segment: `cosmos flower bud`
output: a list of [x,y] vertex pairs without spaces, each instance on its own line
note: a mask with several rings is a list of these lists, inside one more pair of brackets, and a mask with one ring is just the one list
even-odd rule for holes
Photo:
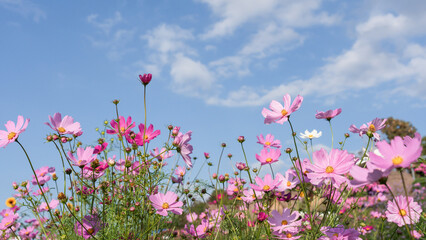
[[209,159],[210,158],[210,154],[206,152],[204,152],[204,155],[206,159]]
[[219,177],[219,181],[222,182],[226,181],[225,180],[225,176],[221,175]]
[[152,74],[148,73],[148,74],[139,75],[139,78],[142,84],[145,86],[149,84],[152,78]]
[[239,136],[238,138],[238,142],[243,143],[245,140],[244,136]]
[[217,174],[215,173],[213,173],[212,176],[213,179],[217,179]]

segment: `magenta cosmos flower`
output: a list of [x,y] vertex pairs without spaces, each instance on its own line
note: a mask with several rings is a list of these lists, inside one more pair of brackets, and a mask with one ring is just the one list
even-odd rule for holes
[[180,207],[184,206],[183,205],[182,201],[177,201],[178,196],[174,193],[170,191],[169,190],[166,194],[160,193],[155,194],[150,196],[149,198],[152,203],[152,205],[157,211],[156,213],[163,216],[167,216],[168,215],[168,211],[170,211],[175,214],[181,215],[183,211]]
[[407,200],[407,196],[400,195],[395,197],[394,201],[388,201],[387,209],[385,213],[388,221],[396,223],[400,227],[406,224],[410,224],[417,223],[420,218],[420,214],[422,213],[422,209],[419,204],[413,201],[413,197],[408,197],[408,203]]
[[347,180],[343,175],[349,172],[354,165],[354,154],[348,154],[348,152],[337,149],[332,149],[329,155],[324,149],[322,149],[313,153],[313,164],[307,162],[306,167],[308,170],[307,176],[312,184],[317,185],[332,183],[334,187],[338,187]]
[[259,177],[256,177],[255,180],[257,185],[253,184],[250,184],[251,188],[257,191],[262,191],[266,192],[274,190],[281,182],[280,180],[276,178],[277,179],[273,180],[271,175],[270,174],[266,174],[263,180]]
[[274,210],[271,212],[271,216],[269,217],[268,221],[271,226],[271,229],[280,233],[285,232],[291,232],[293,233],[298,231],[298,227],[301,226],[301,221],[303,220],[298,220],[299,216],[299,214],[296,210],[292,212],[289,208],[284,208],[282,214],[281,215],[278,211]]
[[275,140],[273,135],[271,134],[267,134],[265,139],[261,133],[258,137],[257,135],[258,142],[257,143],[261,144],[266,148],[274,147],[277,148],[281,148],[281,144],[280,140]]
[[56,131],[60,134],[76,134],[80,132],[81,132],[81,130],[80,123],[76,122],[74,122],[74,119],[70,116],[66,115],[62,120],[61,112],[60,114],[59,112],[54,114],[53,119],[50,115],[49,118],[51,124],[47,122],[45,124],[49,126],[51,128]]
[[146,86],[148,84],[149,84],[152,78],[152,74],[150,73],[147,74],[139,75],[139,78],[142,84]]
[[119,134],[119,133],[124,136],[126,136],[130,133],[131,129],[135,127],[136,126],[134,122],[132,122],[132,118],[129,116],[126,121],[124,117],[120,115],[118,123],[115,118],[114,119],[110,121],[110,124],[113,129],[108,129],[106,132],[109,134]]
[[24,132],[29,122],[29,119],[24,120],[23,116],[18,116],[16,126],[13,121],[8,121],[5,125],[5,126],[7,130],[8,131],[0,130],[0,147],[5,147],[10,143],[14,142],[22,132]]
[[262,164],[260,165],[271,164],[278,161],[278,159],[281,155],[281,153],[280,149],[270,149],[269,152],[267,148],[263,148],[260,155],[256,154],[256,159]]
[[75,158],[73,154],[70,152],[68,152],[68,155],[70,159],[73,163],[73,165],[77,166],[82,167],[92,162],[96,159],[96,155],[94,155],[94,149],[91,147],[86,147],[85,149],[81,147],[77,148],[77,158]]
[[143,146],[146,143],[148,143],[153,139],[159,135],[160,135],[161,131],[159,130],[155,130],[154,132],[154,128],[152,124],[150,124],[148,128],[147,127],[146,129],[144,124],[140,124],[138,127],[140,131],[137,135],[136,133],[135,141],[139,146]]
[[343,109],[339,108],[334,110],[329,110],[325,112],[320,111],[319,113],[318,110],[315,116],[318,119],[325,119],[329,121],[333,118],[340,114],[343,111],[341,110]]
[[400,167],[404,168],[409,167],[411,163],[416,162],[419,157],[420,157],[422,149],[421,142],[420,138],[405,138],[405,142],[401,137],[397,136],[391,140],[390,144],[385,141],[376,142],[376,146],[383,157],[370,152],[370,160],[373,165],[383,170],[388,170]]
[[286,121],[287,121],[290,115],[294,112],[299,109],[303,100],[303,96],[298,95],[294,100],[290,107],[291,99],[291,98],[289,94],[287,94],[283,97],[284,105],[283,107],[278,101],[272,100],[270,104],[270,108],[271,110],[265,108],[262,110],[262,114],[265,118],[264,123],[267,124],[274,122],[282,124]]

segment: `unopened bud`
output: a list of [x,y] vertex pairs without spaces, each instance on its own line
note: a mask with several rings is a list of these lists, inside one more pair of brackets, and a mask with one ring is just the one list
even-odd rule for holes
[[239,136],[237,140],[239,141],[237,142],[243,143],[245,140],[244,136]]

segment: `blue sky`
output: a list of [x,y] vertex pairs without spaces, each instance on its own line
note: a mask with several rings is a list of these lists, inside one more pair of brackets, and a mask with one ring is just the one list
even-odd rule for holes
[[[148,87],[148,122],[165,133],[168,124],[181,126],[183,131],[193,130],[194,156],[199,157],[195,171],[201,166],[204,152],[210,152],[212,162],[216,164],[222,142],[229,144],[224,153],[232,153],[234,162],[243,160],[237,139],[241,134],[246,137],[246,149],[251,163],[255,162],[254,155],[262,149],[256,142],[256,135],[271,133],[281,140],[285,147],[291,146],[289,125],[264,125],[261,110],[274,99],[281,102],[284,94],[289,93],[293,98],[298,94],[304,96],[302,107],[291,117],[297,132],[315,129],[323,131],[323,137],[314,141],[318,148],[331,145],[328,122],[314,119],[315,112],[342,107],[343,113],[333,121],[336,141],[340,141],[351,124],[358,126],[377,117],[383,118],[391,116],[412,122],[422,135],[426,134],[426,66],[426,1],[331,1],[307,0],[291,1],[273,0],[121,1],[71,1],[67,2],[47,1],[0,0],[0,74],[2,93],[0,125],[21,115],[31,120],[26,132],[19,137],[37,168],[47,165],[54,166],[61,172],[59,157],[52,144],[44,143],[43,139],[51,130],[43,124],[56,112],[71,116],[82,125],[84,144],[93,145],[98,137],[94,129],[114,117],[113,99],[120,99],[120,113],[125,116],[131,115],[138,124],[143,121],[143,89],[137,78],[138,74],[151,72],[154,78]],[[1,171],[0,198],[5,200],[12,192],[11,182],[29,179],[32,175],[24,155],[16,143],[0,150]],[[357,152],[367,141],[353,134],[347,144],[348,151]],[[282,171],[289,167],[289,160],[283,157],[277,167]],[[167,137],[163,134],[149,145],[158,147]],[[225,160],[220,171],[231,172],[229,162]]]

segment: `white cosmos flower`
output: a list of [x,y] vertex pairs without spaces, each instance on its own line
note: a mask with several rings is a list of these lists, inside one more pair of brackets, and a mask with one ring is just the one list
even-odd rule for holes
[[322,135],[322,132],[321,131],[317,132],[318,131],[314,129],[312,132],[310,132],[307,130],[305,130],[305,133],[300,133],[300,137],[304,139],[309,138],[309,139],[318,138]]

